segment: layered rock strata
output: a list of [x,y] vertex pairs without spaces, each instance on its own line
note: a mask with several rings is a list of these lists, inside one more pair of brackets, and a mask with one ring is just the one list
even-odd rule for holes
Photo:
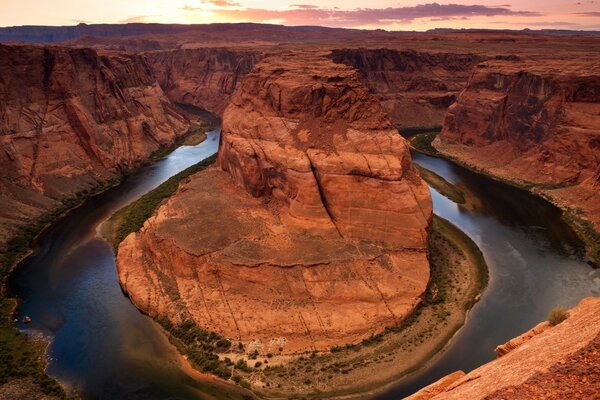
[[121,285],[138,307],[154,316],[170,318],[174,323],[189,319],[204,328],[243,342],[264,353],[282,351],[286,353],[328,349],[334,345],[355,342],[398,322],[408,315],[418,303],[430,277],[427,256],[427,231],[432,212],[430,194],[411,162],[408,145],[396,132],[378,102],[361,83],[354,69],[334,64],[325,54],[301,53],[273,56],[257,64],[238,89],[223,116],[223,132],[217,166],[191,177],[145,224],[139,232],[129,235],[119,247],[118,266]]
[[464,89],[475,66],[484,60],[484,56],[474,54],[417,52],[412,50],[370,49],[338,49],[332,51],[332,58],[335,62],[345,64],[358,69],[362,80],[376,96],[392,120],[394,124],[400,127],[408,127],[441,125],[448,108],[456,99],[459,93]]
[[171,51],[146,53],[145,57],[150,64],[161,86],[169,98],[174,102],[190,104],[201,107],[218,115],[222,114],[238,84],[249,73],[256,62],[262,57],[261,53],[255,51],[218,48],[203,48],[199,49],[186,49]]
[[154,78],[147,63],[139,56],[101,56],[94,50],[53,47],[15,46],[0,45],[0,165],[3,171],[0,177],[0,243],[4,243],[19,227],[58,205],[63,200],[112,178],[144,161],[154,151],[173,142],[177,136],[186,132],[189,123],[173,107]]
[[524,61],[495,60],[482,63],[476,69],[468,85],[448,111],[442,132],[433,144],[439,150],[473,167],[540,192],[564,209],[571,208],[581,210],[580,214],[594,224],[596,231],[600,230],[600,204],[596,199],[600,188],[600,85],[599,64],[592,60],[540,60],[533,62]]
[[578,305],[569,311],[569,318],[555,326],[541,324],[504,347],[505,352],[499,358],[476,369],[467,374],[456,372],[410,396],[406,400],[449,400],[502,399],[506,400],[521,399],[591,399],[596,397],[600,391],[600,298],[584,298]]

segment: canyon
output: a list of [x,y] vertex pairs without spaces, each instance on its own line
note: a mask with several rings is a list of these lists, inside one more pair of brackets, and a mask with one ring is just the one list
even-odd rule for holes
[[600,91],[599,59],[591,57],[587,59],[569,60],[496,60],[483,62],[477,66],[466,88],[448,111],[442,132],[433,144],[437,150],[471,167],[539,193],[577,219],[575,225],[591,224],[589,231],[582,234],[588,237],[593,254],[597,259],[599,242],[593,231],[598,231],[600,226],[600,205],[596,199],[600,184]]
[[[0,247],[38,218],[110,185],[188,132],[191,123],[184,108],[192,106],[222,118],[222,135],[216,165],[183,180],[175,195],[165,200],[139,231],[130,234],[118,247],[117,270],[121,288],[142,312],[176,326],[191,323],[245,349],[220,355],[238,359],[253,353],[275,355],[270,364],[283,365],[303,354],[334,354],[332,349],[364,343],[411,318],[427,298],[431,276],[432,198],[412,161],[407,141],[396,130],[443,128],[432,144],[438,155],[539,195],[561,208],[566,219],[586,243],[591,259],[600,260],[600,205],[596,197],[600,184],[600,38],[588,35],[569,37],[517,32],[443,32],[411,33],[247,24],[171,26],[150,25],[84,26],[70,28],[0,28],[0,41],[54,43],[60,45],[0,44],[0,202]],[[538,396],[544,384],[573,370],[579,378],[596,375],[598,299],[586,299],[557,327],[546,324],[499,348],[500,359],[467,374],[459,371],[416,394],[415,399],[446,398],[518,398]],[[334,383],[346,389],[361,380],[359,368]],[[574,384],[586,386],[580,379],[546,393],[577,396]],[[544,368],[531,369],[531,360],[543,362]],[[303,385],[300,392],[309,394],[312,384]]]
[[176,110],[153,77],[149,66],[141,57],[133,55],[100,55],[95,50],[58,47],[15,46],[0,45],[0,162],[3,172],[0,182],[0,196],[2,203],[0,222],[0,242],[3,246],[22,227],[61,205],[64,200],[94,190],[97,186],[118,178],[125,172],[145,162],[153,152],[174,142],[177,137],[186,133],[189,126],[187,119]]
[[155,317],[166,317],[176,324],[187,320],[264,353],[277,352],[284,354],[327,350],[332,346],[360,341],[377,332],[377,328],[398,324],[417,306],[429,280],[427,253],[427,230],[432,211],[428,189],[411,163],[407,142],[397,134],[381,106],[361,83],[354,69],[336,65],[325,54],[293,53],[264,59],[247,75],[225,111],[217,167],[194,175],[139,231],[128,236],[119,247],[117,263],[122,286],[139,308]]

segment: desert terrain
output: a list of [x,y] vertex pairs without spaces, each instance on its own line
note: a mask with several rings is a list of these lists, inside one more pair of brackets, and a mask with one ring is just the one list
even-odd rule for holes
[[[266,397],[373,395],[426,363],[444,348],[461,326],[489,280],[481,250],[460,229],[433,215],[432,195],[423,177],[454,189],[452,183],[416,167],[400,130],[427,133],[427,147],[438,156],[541,196],[562,210],[564,218],[585,245],[589,263],[599,262],[600,187],[600,37],[596,35],[489,31],[395,32],[251,24],[173,25],[136,25],[0,28],[0,168],[0,245],[3,249],[3,277],[29,250],[32,240],[50,223],[88,197],[107,189],[174,144],[196,145],[205,139],[189,109],[212,113],[220,120],[221,132],[216,161],[175,182],[177,189],[145,211],[150,217],[115,246],[119,286],[141,312],[154,318],[193,367]],[[552,327],[547,323],[506,348],[499,359],[466,374],[457,372],[418,393],[413,398],[512,398],[594,395],[595,385],[579,393],[577,387],[599,375],[594,369],[598,330],[598,302],[592,298],[571,309],[566,320]],[[18,380],[8,374],[0,393],[29,393],[44,380]],[[11,334],[14,303],[3,298],[3,330]],[[572,368],[578,376],[548,389],[546,383],[566,376]],[[43,350],[37,349],[34,369],[43,375]],[[2,350],[12,355],[16,343],[10,339]]]

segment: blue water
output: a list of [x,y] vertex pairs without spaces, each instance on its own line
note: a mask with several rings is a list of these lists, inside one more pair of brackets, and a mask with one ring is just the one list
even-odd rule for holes
[[571,307],[587,296],[600,296],[600,270],[595,270],[583,261],[581,245],[570,228],[560,220],[560,211],[549,203],[526,192],[479,175],[442,159],[414,153],[412,158],[415,162],[473,193],[478,203],[476,207],[468,208],[458,205],[431,188],[434,213],[450,221],[466,233],[481,249],[489,267],[490,282],[481,299],[473,308],[465,325],[452,340],[448,348],[425,368],[378,397],[379,400],[397,399],[408,395],[446,375],[457,370],[469,371],[495,358],[494,347],[521,334],[546,318],[550,310],[557,305]]
[[[114,255],[110,246],[96,234],[98,226],[115,211],[152,189],[176,173],[215,153],[218,149],[219,131],[209,132],[207,141],[193,147],[183,146],[159,162],[145,167],[118,186],[90,200],[57,223],[40,238],[34,254],[22,263],[11,278],[10,288],[22,301],[18,317],[31,316],[32,323],[18,325],[23,331],[41,333],[50,339],[48,372],[86,399],[159,399],[240,398],[239,392],[231,387],[192,379],[180,369],[177,354],[153,321],[139,312],[122,293],[117,280]],[[443,354],[433,360],[430,366],[407,379],[377,399],[398,399],[458,369],[468,371],[494,358],[494,347],[523,332],[545,318],[549,310],[556,305],[572,306],[585,296],[600,295],[600,270],[594,270],[578,258],[581,246],[571,231],[560,219],[560,212],[549,204],[524,192],[480,176],[440,159],[414,154],[416,162],[472,192],[477,201],[477,207],[467,209],[454,203],[432,190],[434,211],[464,230],[481,248],[490,268],[490,283],[480,302],[475,305],[466,323]]]

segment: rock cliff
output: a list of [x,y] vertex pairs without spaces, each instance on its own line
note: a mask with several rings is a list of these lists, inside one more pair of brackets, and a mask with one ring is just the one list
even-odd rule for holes
[[118,268],[121,285],[138,307],[154,316],[168,317],[175,323],[190,319],[200,326],[245,343],[266,353],[282,348],[285,353],[328,349],[332,346],[358,341],[402,320],[417,305],[430,277],[427,256],[427,231],[432,212],[430,193],[411,163],[407,143],[397,134],[378,102],[368,92],[353,69],[336,65],[324,54],[298,53],[268,58],[257,64],[236,92],[223,117],[223,131],[217,166],[194,176],[150,218],[139,232],[129,235],[119,247]]
[[600,186],[600,87],[599,63],[594,60],[547,60],[527,61],[494,60],[482,63],[476,69],[468,85],[448,111],[442,132],[433,144],[437,149],[473,167],[540,192],[563,208],[580,208],[585,216],[595,225],[596,230],[600,230],[600,207],[596,197]]
[[412,50],[370,49],[338,49],[332,51],[332,59],[337,63],[345,64],[358,69],[361,78],[378,99],[394,123],[401,127],[429,126],[442,124],[446,111],[466,85],[474,67],[483,60],[483,56],[473,54],[416,52]]
[[192,104],[203,108],[218,115],[222,114],[239,82],[249,73],[256,62],[261,58],[262,54],[256,51],[227,49],[221,48],[203,48],[199,49],[189,49],[160,52],[150,52],[145,54],[162,88],[170,99],[175,102]]
[[592,399],[600,393],[600,298],[584,298],[578,305],[569,311],[569,318],[555,326],[541,324],[512,342],[510,346],[502,348],[506,351],[501,357],[474,370],[467,374],[456,372],[410,396],[406,400],[451,400],[455,399],[466,400],[486,399],[490,400],[543,399]]
[[0,46],[0,165],[3,171],[0,180],[0,197],[2,204],[0,215],[0,242],[4,242],[17,228],[60,204],[62,200],[112,178],[144,161],[154,151],[173,142],[177,136],[186,132],[188,123],[173,107],[152,75],[150,68],[143,58],[136,56],[101,56],[94,50],[53,47],[17,46]]

